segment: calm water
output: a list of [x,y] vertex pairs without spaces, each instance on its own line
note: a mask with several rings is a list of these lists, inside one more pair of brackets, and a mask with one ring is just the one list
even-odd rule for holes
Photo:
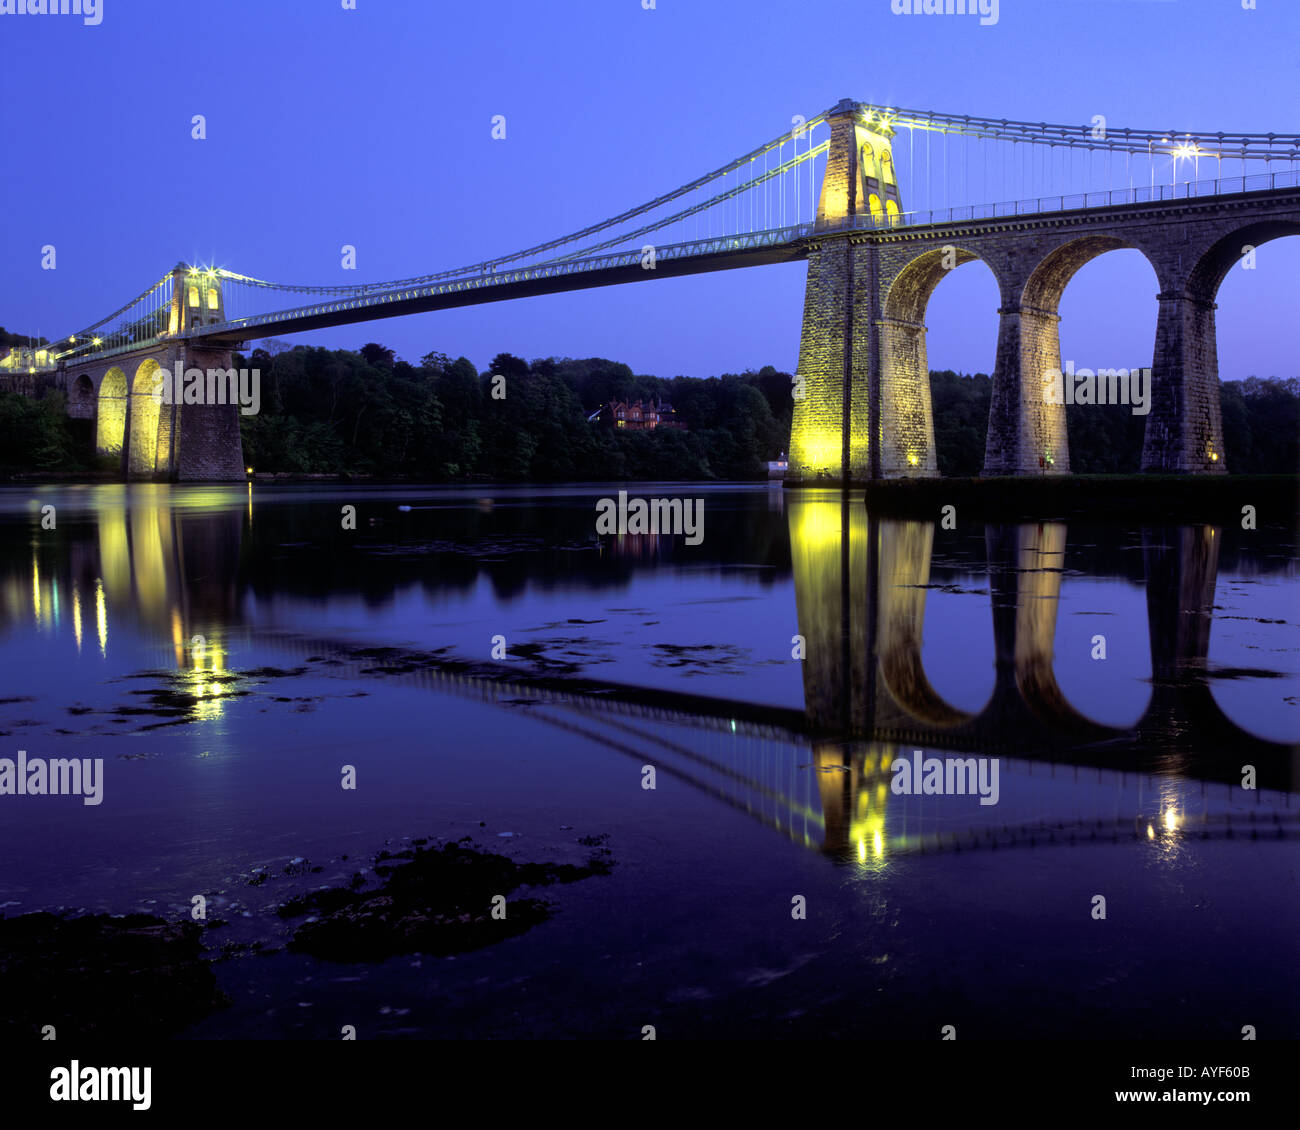
[[[349,490],[261,485],[245,487],[48,486],[0,490],[0,756],[104,758],[104,801],[94,808],[73,797],[0,797],[0,904],[10,916],[40,909],[186,916],[197,892],[229,923],[224,939],[282,947],[287,927],[274,911],[292,890],[345,882],[363,859],[419,836],[462,837],[520,859],[583,860],[579,837],[608,835],[613,873],[545,891],[556,916],[521,936],[455,958],[403,957],[359,967],[283,952],[218,963],[218,981],[233,1003],[191,1030],[192,1037],[333,1037],[349,1022],[363,1035],[606,1037],[777,1036],[920,1036],[1051,1036],[1236,1038],[1251,1023],[1263,1038],[1300,1035],[1294,968],[1299,921],[1296,740],[1300,738],[1300,588],[1292,534],[1282,529],[1044,524],[940,528],[931,520],[874,519],[859,498],[775,488],[636,485],[632,493],[704,498],[704,539],[595,536],[595,502],[620,487]],[[998,759],[997,804],[969,795],[896,795],[892,764],[924,756]],[[300,857],[323,869],[304,878],[283,870]],[[342,766],[355,766],[358,788],[340,789]],[[43,505],[55,505],[56,529],[41,529]],[[343,506],[357,507],[356,530],[342,529]],[[1240,787],[1248,763],[1262,787]]]

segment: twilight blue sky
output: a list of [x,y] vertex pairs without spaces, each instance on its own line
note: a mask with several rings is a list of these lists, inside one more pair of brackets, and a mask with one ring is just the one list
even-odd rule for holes
[[[0,325],[14,331],[64,335],[108,313],[184,258],[283,282],[340,284],[405,277],[502,254],[605,218],[717,167],[843,98],[1015,119],[1082,124],[1102,113],[1113,127],[1295,132],[1300,126],[1300,1],[1262,0],[1250,11],[1237,0],[1002,0],[995,26],[972,17],[894,16],[888,0],[661,0],[649,11],[637,0],[356,0],[356,11],[330,0],[103,0],[103,23],[87,28],[78,17],[0,15],[0,134],[7,160],[0,181]],[[608,356],[647,374],[706,376],[765,364],[795,369],[805,266],[794,264],[528,299],[297,335],[290,340],[353,348],[378,339],[411,361],[433,348],[486,367],[494,354]],[[1155,277],[1137,252],[1117,251],[1092,262],[1077,275],[1062,301],[1062,356],[1081,365],[1149,365],[1155,324]],[[1300,238],[1263,246],[1256,272],[1233,271],[1220,294],[1220,375],[1300,375],[1296,346]],[[997,294],[988,270],[973,263],[940,284],[929,310],[931,368],[990,371],[996,335]],[[357,246],[358,271],[340,270],[340,245]],[[208,140],[190,140],[190,119],[206,114]],[[56,245],[57,270],[40,270],[41,245]],[[494,114],[507,116],[507,140],[491,140]]]

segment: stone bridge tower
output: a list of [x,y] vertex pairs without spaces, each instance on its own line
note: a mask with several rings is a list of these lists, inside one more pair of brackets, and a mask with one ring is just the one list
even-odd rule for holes
[[924,326],[884,318],[878,249],[868,235],[874,228],[888,228],[901,215],[902,204],[891,148],[892,128],[881,118],[868,116],[857,103],[844,99],[828,115],[831,137],[809,256],[787,480],[794,482],[830,482],[882,477],[937,476],[928,376],[923,346]]

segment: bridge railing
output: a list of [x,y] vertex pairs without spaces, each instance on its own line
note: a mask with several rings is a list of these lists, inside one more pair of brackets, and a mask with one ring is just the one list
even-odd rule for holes
[[848,226],[857,229],[878,229],[923,226],[1033,214],[1090,209],[1193,198],[1222,196],[1300,186],[1300,170],[1287,170],[1281,172],[1094,192],[903,213],[896,217],[884,215],[857,215]]

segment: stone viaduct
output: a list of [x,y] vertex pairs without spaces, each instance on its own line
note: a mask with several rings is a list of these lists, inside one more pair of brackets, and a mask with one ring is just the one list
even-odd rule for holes
[[1064,405],[1045,401],[1044,373],[1061,367],[1058,306],[1068,282],[1085,263],[1114,248],[1135,248],[1145,256],[1159,279],[1150,412],[1147,416],[1141,466],[1150,473],[1226,473],[1220,414],[1214,310],[1217,292],[1227,273],[1248,249],[1283,235],[1300,234],[1300,195],[1294,188],[909,227],[890,227],[890,215],[881,220],[872,172],[885,130],[862,120],[858,104],[844,101],[830,114],[831,138],[814,233],[808,242],[808,270],[798,369],[804,395],[796,399],[787,482],[807,482],[938,475],[925,342],[927,301],[947,271],[978,258],[990,267],[1000,291],[999,325],[983,475],[1068,474],[1070,467]]
[[54,384],[65,391],[70,417],[94,420],[95,451],[102,466],[119,470],[123,478],[186,481],[241,480],[245,478],[237,403],[174,403],[155,394],[161,369],[173,374],[178,363],[185,370],[231,370],[232,347],[181,336],[205,324],[224,321],[220,284],[194,275],[182,264],[174,272],[168,330],[162,339],[137,350],[126,349],[65,363],[54,376]]

